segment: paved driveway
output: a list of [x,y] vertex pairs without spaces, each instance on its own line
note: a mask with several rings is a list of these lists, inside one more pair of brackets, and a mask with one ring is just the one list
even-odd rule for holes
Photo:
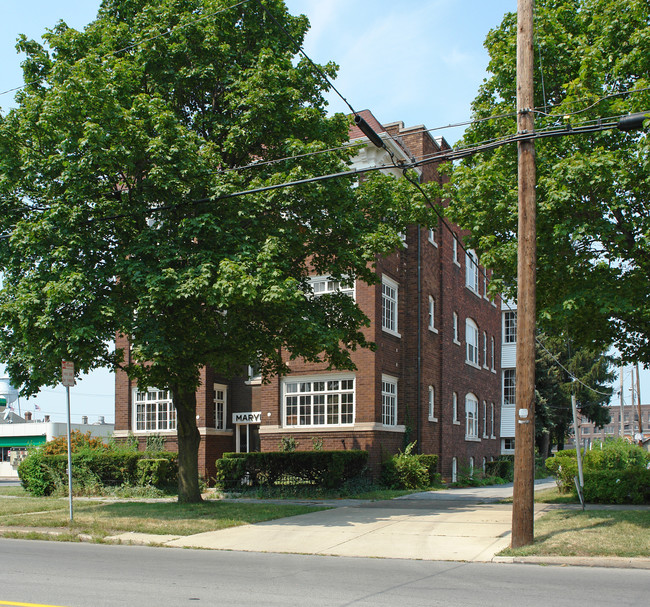
[[[512,485],[418,493],[388,501],[370,502],[261,523],[167,540],[164,544],[168,546],[246,551],[435,560],[490,561],[496,553],[509,545],[511,528],[512,506],[496,502],[512,495]],[[555,485],[551,480],[536,484],[536,489]],[[541,503],[536,510],[536,516],[547,508]],[[130,538],[120,537],[123,541]]]

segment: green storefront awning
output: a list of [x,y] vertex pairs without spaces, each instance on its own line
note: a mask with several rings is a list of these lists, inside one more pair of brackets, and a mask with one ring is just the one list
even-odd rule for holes
[[43,444],[46,442],[46,435],[41,435],[39,436],[22,436],[0,437],[0,447],[25,447]]

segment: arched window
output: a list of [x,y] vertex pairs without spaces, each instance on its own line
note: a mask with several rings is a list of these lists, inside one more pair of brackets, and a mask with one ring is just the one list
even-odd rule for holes
[[428,388],[428,417],[430,421],[437,421],[435,417],[435,389],[431,384]]
[[467,393],[465,401],[466,423],[466,439],[478,439],[478,399],[473,393]]

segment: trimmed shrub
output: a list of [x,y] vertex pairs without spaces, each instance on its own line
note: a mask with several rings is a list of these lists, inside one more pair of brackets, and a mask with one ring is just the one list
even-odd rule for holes
[[[592,449],[585,452],[583,457],[584,496],[586,501],[606,503],[645,503],[648,489],[639,484],[645,479],[647,484],[647,474],[638,472],[646,469],[650,461],[650,455],[639,446],[617,439],[594,445]],[[575,494],[574,477],[578,475],[578,469],[575,449],[559,451],[555,456],[546,460],[546,468],[554,474],[561,492]]]
[[[72,455],[73,491],[77,493],[97,493],[102,487],[120,485],[138,485],[142,475],[141,469],[138,464],[141,459],[151,459],[144,452],[84,450]],[[50,495],[55,492],[67,493],[67,454],[55,455],[45,455],[41,449],[35,449],[20,465],[18,471],[21,482],[26,491],[37,496]],[[168,462],[162,484],[174,484],[177,469],[177,457],[175,453],[160,453],[157,458]],[[162,468],[163,464],[158,464],[157,468]],[[146,465],[151,469],[152,465]]]
[[628,503],[637,504],[650,503],[650,470],[643,467],[634,466],[623,470],[617,470],[607,469],[584,472],[584,497],[586,501],[595,503],[622,504]]
[[138,486],[148,486],[163,487],[173,484],[177,471],[170,460],[165,458],[148,459],[142,458],[137,463]]
[[344,483],[363,473],[367,465],[368,452],[355,451],[294,451],[240,453],[236,454],[228,453],[216,462],[216,481],[221,488],[228,489],[236,488],[243,485],[270,486],[280,483],[285,484],[308,484],[328,489],[340,488]]

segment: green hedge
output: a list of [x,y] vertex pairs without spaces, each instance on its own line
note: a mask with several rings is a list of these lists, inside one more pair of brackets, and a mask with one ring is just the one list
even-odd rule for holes
[[[650,454],[637,445],[633,445],[619,439],[604,442],[585,452],[583,458],[584,498],[588,502],[615,503],[648,503],[649,484],[647,467],[650,463]],[[574,479],[578,474],[576,449],[558,451],[554,456],[546,460],[546,468],[553,473],[561,491],[565,493],[576,493]]]
[[[95,487],[109,486],[125,484],[130,485],[142,484],[142,479],[149,479],[145,484],[153,484],[160,487],[175,483],[177,471],[177,455],[173,453],[159,453],[154,460],[150,453],[139,452],[83,451],[72,454],[73,491],[86,491]],[[24,489],[35,496],[51,495],[55,490],[67,488],[67,455],[43,455],[39,450],[35,450],[19,465],[18,474]],[[143,461],[157,461],[166,460],[166,464],[139,464]]]
[[264,486],[271,486],[281,482],[283,484],[309,484],[328,489],[340,488],[346,481],[361,475],[367,467],[368,451],[350,450],[352,451],[319,451],[228,453],[216,462],[216,479],[218,486],[227,489],[237,488],[243,485]]
[[514,477],[514,456],[501,456],[496,460],[486,463],[486,470],[485,475],[489,477],[498,477],[510,482]]
[[584,472],[584,488],[583,492],[585,501],[594,503],[623,504],[629,503],[634,504],[650,503],[650,472],[647,468],[635,466],[624,470],[616,470],[608,469]]

